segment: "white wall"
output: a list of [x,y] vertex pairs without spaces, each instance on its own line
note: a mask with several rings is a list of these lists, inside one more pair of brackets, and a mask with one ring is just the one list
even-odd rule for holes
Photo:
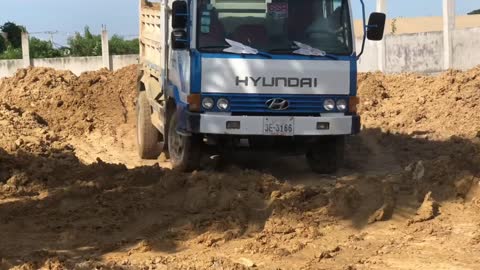
[[480,28],[473,28],[467,29],[455,30],[453,34],[453,67],[456,69],[468,69],[480,64]]
[[[62,70],[69,70],[78,75],[86,71],[91,71],[98,70],[104,67],[101,55],[97,57],[74,57],[54,58],[32,59],[32,65],[35,67],[47,67]],[[17,70],[24,67],[24,63],[22,59],[16,60],[0,60],[0,78],[13,75]],[[112,62],[113,70],[117,70],[129,65],[136,64],[138,63],[138,55],[117,55],[111,56]]]
[[[386,73],[410,72],[433,73],[444,71],[443,62],[443,32],[430,32],[426,33],[407,34],[397,35],[386,35]],[[455,30],[453,34],[453,42],[454,46],[453,55],[453,68],[464,70],[472,68],[480,64],[480,28],[471,28],[467,29]],[[378,71],[377,52],[377,47],[376,42],[367,42],[365,52],[358,64],[358,71],[363,72]],[[361,40],[357,39],[357,51],[360,51],[361,45]]]
[[69,70],[78,75],[84,71],[97,70],[103,68],[102,56],[98,57],[72,57],[56,58],[34,59],[32,61],[34,67],[47,67],[62,70]]
[[113,70],[117,70],[122,68],[133,64],[137,64],[139,60],[138,61],[139,57],[138,55],[116,55],[112,56],[112,62]]
[[395,73],[400,72],[422,72],[431,73],[443,71],[443,32],[432,32],[430,33],[425,33],[398,35],[392,35],[386,36],[386,71]]
[[13,75],[16,71],[18,69],[23,67],[24,65],[24,63],[22,59],[19,59],[15,60],[0,60],[0,78],[3,77],[5,77]]
[[[372,41],[367,40],[366,43],[363,55],[361,57],[358,61],[358,70],[362,72],[370,72],[378,70],[378,60],[377,47],[377,43]],[[356,45],[356,49],[358,53],[359,53],[362,47],[362,39],[358,39]]]

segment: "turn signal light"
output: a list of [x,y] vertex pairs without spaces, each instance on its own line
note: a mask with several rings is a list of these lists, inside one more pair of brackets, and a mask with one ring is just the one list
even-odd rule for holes
[[361,100],[357,97],[353,97],[353,96],[349,98],[349,112],[352,113],[357,113],[357,107],[360,101]]
[[192,94],[187,97],[187,101],[189,106],[189,110],[193,112],[200,112],[201,110],[201,98],[200,94]]

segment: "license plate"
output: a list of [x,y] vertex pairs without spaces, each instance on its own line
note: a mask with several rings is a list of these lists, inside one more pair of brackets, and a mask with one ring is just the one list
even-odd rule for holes
[[287,136],[293,136],[294,134],[294,121],[293,117],[265,117],[264,120],[264,135]]

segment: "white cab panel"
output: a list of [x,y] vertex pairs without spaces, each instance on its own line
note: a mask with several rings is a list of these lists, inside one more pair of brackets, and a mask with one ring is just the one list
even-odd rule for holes
[[201,91],[204,93],[227,93],[274,94],[304,94],[327,95],[348,95],[350,91],[350,61],[322,60],[282,60],[260,59],[216,58],[202,58],[202,64]]

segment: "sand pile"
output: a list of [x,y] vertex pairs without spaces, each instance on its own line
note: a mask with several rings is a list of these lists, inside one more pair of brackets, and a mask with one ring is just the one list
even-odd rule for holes
[[96,130],[106,134],[114,134],[117,126],[127,122],[130,115],[134,110],[134,104],[136,77],[136,66],[131,66],[112,73],[106,70],[82,73],[79,77],[68,71],[58,71],[47,68],[32,68],[19,70],[13,77],[3,79],[0,83],[0,94],[2,103],[16,106],[35,113],[45,120],[46,125],[53,131],[66,136],[72,135],[76,136]]
[[480,115],[478,111],[480,107],[480,66],[465,72],[451,70],[437,76],[431,76],[415,74],[403,74],[387,75],[380,73],[368,73],[359,75],[359,95],[362,99],[360,108],[364,126],[370,128],[380,128],[385,132],[401,133],[412,135],[419,134],[428,135],[432,138],[444,139],[453,136],[461,136],[469,138],[480,136]]

